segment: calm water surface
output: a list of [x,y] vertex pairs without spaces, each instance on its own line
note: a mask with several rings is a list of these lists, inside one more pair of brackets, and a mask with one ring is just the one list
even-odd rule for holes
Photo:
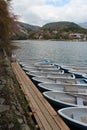
[[17,58],[20,59],[42,59],[40,58],[45,59],[49,59],[60,64],[65,64],[81,66],[87,66],[87,42],[77,42],[61,41],[48,41],[50,40],[45,41],[29,40],[23,40],[21,41],[14,41],[16,45],[21,46],[21,49],[16,50],[15,53],[17,54]]

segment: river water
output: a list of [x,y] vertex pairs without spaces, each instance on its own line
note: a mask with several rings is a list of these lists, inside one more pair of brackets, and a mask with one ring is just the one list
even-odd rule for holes
[[18,59],[47,59],[52,60],[52,61],[57,63],[67,65],[65,64],[70,65],[83,66],[87,66],[87,42],[78,42],[62,41],[58,41],[42,40],[22,40],[18,41],[14,41],[13,43],[21,47],[21,49],[19,49],[15,50],[15,52],[17,56]]

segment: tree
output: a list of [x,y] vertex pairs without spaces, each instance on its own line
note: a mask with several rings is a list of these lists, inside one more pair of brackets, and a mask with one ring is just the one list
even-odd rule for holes
[[3,43],[4,42],[8,41],[9,37],[10,30],[9,21],[10,23],[10,18],[8,8],[8,2],[3,0],[0,0],[0,39]]
[[10,12],[10,8],[11,0],[0,0],[0,45],[1,47],[6,49],[7,51],[9,48],[9,41],[13,33],[13,31],[15,27],[14,27],[16,24],[15,25],[16,21],[15,23],[16,19],[16,16]]

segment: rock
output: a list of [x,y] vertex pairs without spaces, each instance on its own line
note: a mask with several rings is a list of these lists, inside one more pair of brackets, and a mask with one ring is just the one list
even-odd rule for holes
[[22,118],[18,118],[18,121],[21,125],[23,123],[23,119]]
[[10,109],[10,106],[8,105],[0,105],[0,113],[4,112]]
[[6,83],[6,79],[5,81],[4,77],[1,77],[0,80],[0,85],[5,85]]
[[2,84],[5,85],[6,84],[6,80],[4,79],[2,79]]
[[23,119],[26,124],[27,122],[26,117],[23,115]]
[[16,109],[15,105],[12,105],[12,108],[15,112]]
[[21,116],[21,113],[19,111],[15,110],[15,114],[18,116]]
[[5,100],[4,98],[0,98],[0,104],[3,104]]
[[5,86],[6,85],[0,85],[0,90],[2,90]]
[[22,127],[22,130],[30,130],[29,126],[26,124],[24,124],[20,127]]
[[12,123],[9,124],[9,129],[12,129],[14,126],[14,124]]

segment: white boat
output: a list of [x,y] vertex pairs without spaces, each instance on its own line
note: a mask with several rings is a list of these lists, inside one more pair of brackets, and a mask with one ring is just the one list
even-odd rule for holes
[[38,67],[40,68],[35,67],[31,67],[25,66],[27,67],[23,67],[22,69],[29,72],[35,71],[44,72],[53,72],[62,71],[62,72],[64,71],[57,69],[59,68],[48,68]]
[[31,70],[32,69],[33,70],[40,69],[33,66],[32,66],[27,65],[21,68],[24,70]]
[[27,75],[30,77],[33,77],[38,76],[36,77],[40,76],[44,76],[47,77],[51,75],[55,76],[59,76],[64,74],[64,71],[60,70],[54,71],[43,72],[37,71],[33,71],[29,72],[25,70]]
[[80,85],[87,85],[87,81],[84,79],[79,79],[81,78],[76,79],[72,78],[72,79],[63,78],[59,78],[51,77],[52,78],[48,77],[50,78],[42,76],[37,76],[39,77],[33,77],[32,79],[35,84],[44,83],[53,83],[64,84],[77,85],[75,84]]
[[60,69],[60,67],[53,64],[44,64],[46,65],[42,64],[37,64],[39,65],[31,64],[33,65],[26,63],[21,65],[23,66],[22,67],[26,68],[30,68],[34,67],[38,69],[39,68],[44,68],[42,69],[49,68],[53,68]]
[[[30,70],[31,69],[44,70],[48,70],[46,69],[51,70],[51,69],[54,70],[54,69],[59,70],[60,68],[60,66],[54,64],[49,61],[43,60],[42,61],[38,61],[38,62],[33,61],[33,63],[30,62],[32,61],[28,62],[20,62],[20,65],[24,68],[22,69],[26,69],[26,68]],[[35,62],[35,63],[34,64],[34,62]]]
[[86,69],[85,67],[85,70],[81,70],[81,68],[79,71],[79,68],[76,69],[68,67],[61,66],[60,68],[63,70],[65,71],[63,72],[66,72],[74,74],[76,78],[87,78]]
[[23,60],[19,61],[19,64],[22,66],[28,65],[32,65],[36,63],[37,61],[38,63],[42,61],[38,59],[23,59],[25,60],[21,59]]
[[76,84],[75,79],[70,79],[56,78],[50,78],[43,76],[39,76],[37,77],[33,77],[32,79],[35,84],[44,83],[52,83],[65,84],[65,83],[68,84],[75,84],[75,82]]
[[23,59],[25,60],[19,61],[19,63],[21,66],[30,65],[47,65],[52,64],[52,61],[45,59],[25,59],[27,60]]
[[34,71],[36,72],[32,71],[34,72],[26,72],[27,74],[33,77],[34,77],[37,76],[35,77],[41,76],[51,78],[64,78],[71,79],[75,79],[75,76],[73,74],[65,73],[62,71],[60,70],[56,72],[40,72]]
[[34,64],[35,67],[39,67],[48,68],[59,68],[60,70],[60,66],[53,64],[55,63],[52,63],[48,64]]
[[74,74],[66,73],[65,73],[61,75],[61,74],[48,75],[47,77],[50,78],[59,79],[57,78],[70,79],[75,79],[75,75]]
[[71,107],[80,106],[84,106],[85,107],[86,106],[87,108],[87,94],[86,96],[84,95],[85,96],[80,95],[76,96],[70,93],[63,92],[53,91],[46,91],[48,92],[43,92],[43,94],[49,102],[57,107],[60,107],[58,108],[63,107]]
[[36,62],[35,65],[48,65],[54,63],[52,61],[44,59],[40,60],[38,61],[40,62]]
[[64,84],[48,83],[41,83],[37,85],[39,86],[38,87],[42,92],[47,91],[55,91],[68,92],[81,94],[82,93],[83,94],[87,94],[87,86],[77,85],[69,85],[67,84],[68,85]]
[[82,78],[86,76],[86,74],[82,72],[80,72],[77,70],[70,70],[67,72],[74,74],[77,78],[82,77]]
[[87,130],[87,108],[85,107],[70,107],[68,108],[63,108],[59,110],[58,109],[58,114],[62,117],[65,122],[72,127],[73,127],[77,130]]

